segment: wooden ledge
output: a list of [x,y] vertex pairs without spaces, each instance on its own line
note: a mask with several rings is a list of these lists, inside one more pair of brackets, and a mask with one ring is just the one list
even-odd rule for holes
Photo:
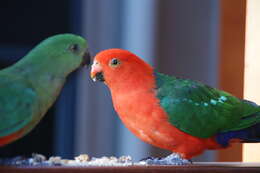
[[196,162],[192,165],[180,166],[136,166],[114,167],[66,167],[62,166],[50,167],[25,167],[3,166],[0,167],[0,173],[123,173],[121,172],[128,173],[183,173],[220,173],[249,173],[260,172],[260,163],[245,163],[235,162],[231,163],[223,162]]

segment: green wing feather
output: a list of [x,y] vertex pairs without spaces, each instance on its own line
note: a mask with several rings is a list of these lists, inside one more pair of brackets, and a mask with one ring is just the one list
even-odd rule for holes
[[12,79],[12,77],[6,76],[0,76],[0,132],[0,137],[6,136],[11,134],[21,129],[30,123],[33,119],[33,114],[35,110],[36,100],[36,94],[35,92],[29,84],[24,81],[17,79]]
[[259,122],[260,122],[260,107],[248,101],[242,100],[235,97],[228,93],[210,87],[199,82],[190,80],[177,78],[159,73],[155,73],[157,89],[157,97],[159,98],[161,107],[168,113],[170,123],[181,130],[196,137],[207,138],[213,136],[220,132],[231,131],[237,130],[249,127]]

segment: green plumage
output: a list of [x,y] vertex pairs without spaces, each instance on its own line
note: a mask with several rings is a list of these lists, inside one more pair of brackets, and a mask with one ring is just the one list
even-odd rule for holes
[[179,129],[193,136],[204,138],[207,138],[216,135],[217,133],[243,129],[260,122],[260,107],[250,102],[236,98],[230,94],[208,86],[196,81],[177,78],[159,73],[155,73],[157,88],[157,97],[159,98],[161,107],[168,113],[170,123]]
[[86,52],[87,48],[86,40],[79,36],[68,34],[61,34],[49,38],[43,41],[18,62],[14,65],[0,71],[0,138],[13,134],[20,130],[23,130],[23,134],[17,138],[24,135],[32,129],[37,124],[57,98],[63,86],[67,76],[81,65],[84,60],[84,56]]
[[[12,76],[10,76],[0,75],[1,82],[0,83],[0,96],[1,94],[0,101],[0,106],[1,104],[0,113],[1,115],[0,120],[1,118],[0,125],[0,136],[5,136],[14,132],[25,126],[27,124],[32,120],[34,112],[38,112],[36,106],[38,106],[37,99],[37,95],[35,91],[30,84],[25,81],[24,81],[17,79],[12,80]],[[19,92],[22,91],[24,92]]]

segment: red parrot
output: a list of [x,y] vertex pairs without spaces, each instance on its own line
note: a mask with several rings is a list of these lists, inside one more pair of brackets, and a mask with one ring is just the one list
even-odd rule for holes
[[240,99],[226,92],[208,86],[199,82],[187,79],[183,79],[170,76],[157,72],[148,64],[134,54],[128,51],[120,49],[109,49],[100,52],[95,57],[92,65],[91,74],[92,79],[104,82],[110,90],[114,107],[120,118],[127,128],[138,137],[142,140],[157,147],[168,150],[178,154],[180,158],[189,159],[200,154],[207,149],[219,149],[229,147],[231,142],[260,142],[260,107],[252,102]]

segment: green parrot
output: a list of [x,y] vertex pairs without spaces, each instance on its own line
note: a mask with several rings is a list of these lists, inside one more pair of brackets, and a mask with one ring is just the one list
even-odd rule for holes
[[16,140],[22,137],[32,130],[36,126],[56,100],[69,74],[81,66],[90,64],[90,57],[86,40],[79,36],[71,34],[60,34],[48,38],[43,41],[28,53],[28,54],[15,64],[0,71],[0,146],[3,146]]

